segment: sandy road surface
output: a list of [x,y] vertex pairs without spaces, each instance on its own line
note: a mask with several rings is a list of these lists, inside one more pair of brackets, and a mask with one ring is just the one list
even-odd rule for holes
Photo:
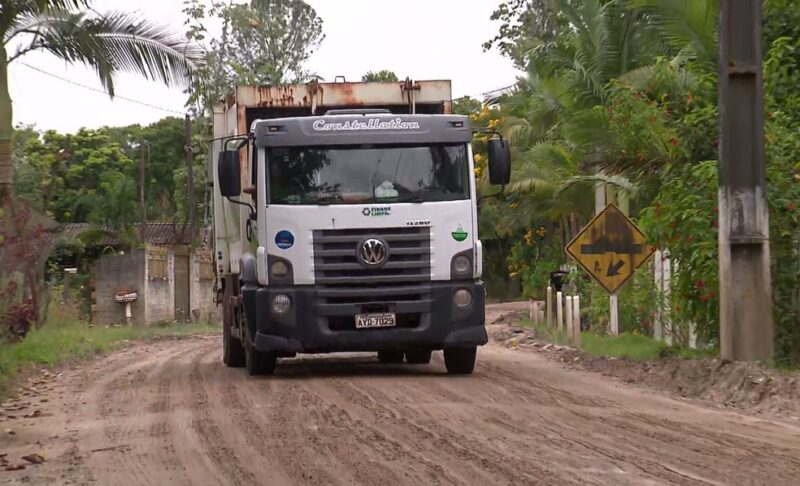
[[477,371],[472,377],[447,377],[439,352],[428,366],[382,366],[371,356],[303,357],[280,364],[278,376],[252,380],[240,370],[226,369],[220,361],[221,338],[216,336],[138,345],[66,373],[46,392],[32,399],[35,406],[51,414],[37,419],[5,421],[17,434],[0,436],[0,448],[12,462],[28,452],[39,452],[48,462],[15,472],[0,472],[0,481],[40,484],[298,484],[302,485],[399,484],[800,484],[800,428],[787,423],[716,410],[662,397],[656,393],[620,384],[596,374],[568,371],[537,355],[489,345],[481,349]]

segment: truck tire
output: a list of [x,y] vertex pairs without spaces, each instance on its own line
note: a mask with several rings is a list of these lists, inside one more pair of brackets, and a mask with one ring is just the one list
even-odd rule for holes
[[246,373],[250,376],[272,375],[275,370],[277,362],[277,357],[275,353],[268,353],[260,352],[254,348],[252,338],[248,329],[246,330],[247,338],[244,346],[245,362],[245,367]]
[[244,350],[242,341],[234,337],[231,332],[231,328],[237,321],[237,312],[233,302],[234,290],[228,279],[227,285],[224,285],[222,302],[223,308],[223,363],[229,367],[240,367],[244,366],[245,362]]
[[232,336],[229,322],[223,324],[223,361],[228,367],[237,368],[242,368],[245,364],[245,353],[244,348],[240,340]]
[[444,359],[447,372],[452,375],[467,375],[472,374],[476,362],[477,350],[476,346],[470,347],[453,347],[444,349]]
[[410,364],[426,364],[430,363],[432,355],[432,351],[424,349],[416,349],[405,352],[406,362]]
[[385,364],[399,364],[403,363],[404,353],[401,351],[378,351],[378,359],[380,363]]

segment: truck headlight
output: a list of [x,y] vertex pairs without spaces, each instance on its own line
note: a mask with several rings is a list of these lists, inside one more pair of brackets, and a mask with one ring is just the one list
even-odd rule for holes
[[283,277],[287,275],[289,270],[287,265],[283,261],[280,260],[273,262],[270,268],[270,272],[272,276],[279,277]]
[[454,255],[451,260],[450,270],[451,272],[451,280],[462,280],[471,279],[474,277],[473,258],[473,250],[465,250]]
[[472,293],[467,289],[460,289],[455,292],[453,297],[453,301],[456,306],[461,309],[465,309],[472,305],[473,299]]
[[471,261],[467,256],[463,255],[457,255],[453,262],[453,267],[457,274],[465,274],[471,271]]
[[284,294],[278,294],[273,296],[271,300],[271,309],[274,314],[279,315],[283,315],[287,313],[291,308],[291,300],[289,296]]

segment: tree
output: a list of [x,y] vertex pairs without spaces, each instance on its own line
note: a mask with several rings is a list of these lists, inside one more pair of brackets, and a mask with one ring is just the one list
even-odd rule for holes
[[[79,9],[90,7],[91,0],[5,0],[0,15],[0,34],[3,44],[0,54],[0,195],[10,193],[12,182],[11,153],[12,121],[12,107],[8,87],[8,66],[30,51],[44,50],[68,62],[80,62],[95,69],[104,88],[113,96],[114,92],[114,76],[121,71],[132,71],[151,79],[174,85],[186,80],[201,57],[199,51],[179,36],[162,27],[128,13],[112,12],[101,14],[88,13]],[[18,46],[12,54],[8,49],[14,43]]]
[[199,43],[206,40],[207,32],[205,26],[211,16],[222,22],[222,33],[220,39],[210,39],[205,65],[196,71],[190,93],[189,105],[198,105],[199,110],[210,110],[214,103],[233,92],[236,85],[273,85],[306,80],[311,75],[305,69],[304,64],[324,39],[321,20],[314,9],[301,0],[253,0],[245,4],[234,4],[229,2],[213,1],[209,10],[202,0],[186,0],[184,11],[188,18],[187,38]]
[[396,74],[390,70],[384,69],[376,72],[370,71],[362,76],[362,82],[398,82],[399,80]]
[[453,101],[452,106],[452,113],[457,114],[464,115],[468,115],[481,112],[482,104],[480,101],[473,98],[469,96],[464,96]]

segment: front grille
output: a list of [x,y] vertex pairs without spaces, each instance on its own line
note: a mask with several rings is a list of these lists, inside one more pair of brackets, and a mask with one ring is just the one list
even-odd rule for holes
[[[389,284],[430,281],[431,268],[430,261],[430,233],[429,228],[420,227],[402,228],[343,229],[339,230],[318,230],[313,232],[315,280],[318,285]],[[389,256],[385,264],[376,269],[364,268],[357,258],[358,245],[365,239],[371,237],[378,237],[384,240],[389,248]]]
[[[394,312],[397,317],[397,327],[413,328],[419,326],[423,315],[432,312],[431,281],[431,240],[429,228],[402,228],[319,230],[313,232],[315,278],[318,289],[317,309],[320,316],[327,320],[330,329],[336,331],[355,329],[354,314],[367,312]],[[381,267],[374,269],[364,268],[357,258],[357,248],[361,242],[370,237],[377,237],[385,241],[389,248],[389,257]]]

